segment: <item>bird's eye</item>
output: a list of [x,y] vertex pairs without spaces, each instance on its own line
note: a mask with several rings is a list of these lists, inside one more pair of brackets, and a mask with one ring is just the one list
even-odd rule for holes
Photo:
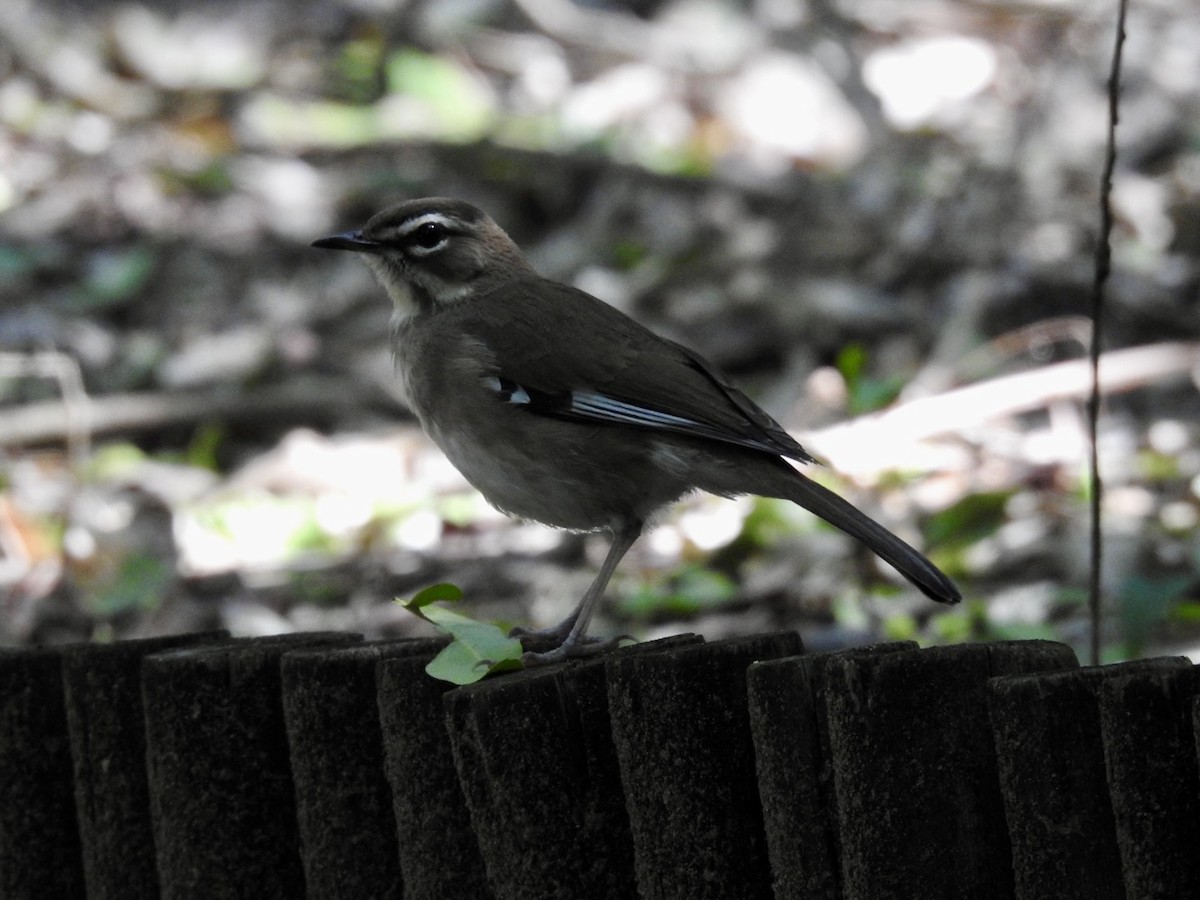
[[412,235],[414,243],[419,247],[429,250],[435,249],[446,240],[447,234],[445,227],[437,222],[426,222],[417,227]]

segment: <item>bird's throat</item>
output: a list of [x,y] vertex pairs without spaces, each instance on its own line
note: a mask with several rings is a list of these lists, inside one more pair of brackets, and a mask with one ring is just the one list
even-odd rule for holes
[[380,284],[391,298],[394,308],[393,319],[398,322],[406,320],[432,307],[432,301],[425,292],[411,283],[404,272],[398,269],[393,262],[380,256],[364,255],[364,259]]

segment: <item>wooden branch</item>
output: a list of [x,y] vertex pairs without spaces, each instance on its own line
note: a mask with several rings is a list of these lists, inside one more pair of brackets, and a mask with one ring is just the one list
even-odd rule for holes
[[0,415],[0,446],[35,445],[61,441],[81,427],[91,435],[142,431],[161,427],[198,422],[212,418],[243,420],[270,417],[302,419],[309,416],[343,411],[361,401],[365,392],[362,385],[347,379],[311,378],[245,392],[235,390],[209,391],[124,393],[88,398],[82,405],[74,404],[71,417],[62,401],[47,401],[4,409]]
[[[1045,408],[1061,400],[1084,402],[1091,390],[1090,364],[1087,358],[1045,366],[1013,375],[1003,376],[899,405],[887,410],[803,435],[802,442],[816,454],[833,460],[838,470],[847,474],[868,475],[889,469],[906,468],[897,455],[929,438],[943,437],[976,428],[995,420]],[[1200,366],[1200,342],[1174,342],[1111,351],[1102,355],[1099,368],[1099,388],[1104,397],[1186,377]]]

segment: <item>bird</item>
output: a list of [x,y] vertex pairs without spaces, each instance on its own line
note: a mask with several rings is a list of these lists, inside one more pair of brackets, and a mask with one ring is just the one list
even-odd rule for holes
[[660,335],[583,290],[540,276],[503,229],[482,210],[460,199],[432,197],[402,201],[375,214],[361,228],[313,240],[312,247],[355,252],[365,261],[393,303],[392,344],[401,397],[445,456],[491,504],[506,514],[576,532],[609,532],[612,541],[596,576],[568,617],[543,631],[513,629],[525,647],[542,644],[523,653],[525,664],[550,663],[606,649],[615,643],[588,636],[590,619],[618,564],[663,508],[697,490],[721,496],[758,495],[792,501],[863,543],[933,601],[954,604],[962,598],[955,584],[921,553],[795,466],[817,462],[787,431],[699,353]]

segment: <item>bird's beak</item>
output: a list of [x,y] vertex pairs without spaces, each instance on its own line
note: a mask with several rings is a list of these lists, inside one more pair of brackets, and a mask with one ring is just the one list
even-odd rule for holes
[[353,251],[363,253],[377,253],[382,252],[382,245],[375,241],[365,238],[361,231],[356,230],[328,236],[312,242],[311,246],[317,248]]

